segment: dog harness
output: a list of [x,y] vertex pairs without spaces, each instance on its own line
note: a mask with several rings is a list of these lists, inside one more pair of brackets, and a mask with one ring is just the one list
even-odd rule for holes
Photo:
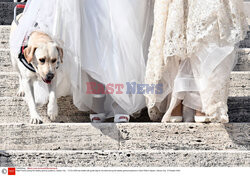
[[[36,71],[34,67],[31,63],[28,63],[24,55],[24,53],[23,53],[25,48],[27,48],[27,44],[26,46],[22,46],[20,50],[19,57],[18,55],[19,60],[26,68],[35,73],[36,73]],[[58,70],[60,63],[59,58],[57,62],[56,70],[57,68]]]
[[35,73],[36,71],[32,64],[28,63],[24,56],[24,52],[23,54],[25,48],[27,48],[27,44],[26,46],[22,46],[20,50],[19,56],[18,57],[20,61],[26,68]]

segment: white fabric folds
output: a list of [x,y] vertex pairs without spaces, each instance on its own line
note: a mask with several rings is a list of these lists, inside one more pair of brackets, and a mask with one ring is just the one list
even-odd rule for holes
[[[17,53],[25,36],[29,34],[31,31],[38,30],[45,32],[52,36],[55,40],[63,46],[64,52],[64,62],[62,67],[63,77],[58,84],[63,83],[65,87],[65,81],[70,87],[70,92],[73,96],[74,103],[80,110],[85,111],[89,110],[98,111],[98,109],[93,103],[93,94],[87,94],[87,84],[89,81],[89,76],[93,78],[96,82],[104,85],[113,84],[120,84],[125,85],[129,82],[143,83],[144,79],[147,56],[147,50],[151,34],[152,22],[152,0],[76,0],[72,1],[64,0],[29,0],[24,14],[16,31],[11,37],[10,41],[10,45],[12,52]],[[116,107],[126,112],[119,112],[131,114],[141,109],[145,106],[144,96],[140,94],[127,94],[125,86],[121,95],[116,93],[105,96],[105,112],[110,115],[116,113]],[[69,92],[63,92],[64,88],[59,86],[61,97]]]

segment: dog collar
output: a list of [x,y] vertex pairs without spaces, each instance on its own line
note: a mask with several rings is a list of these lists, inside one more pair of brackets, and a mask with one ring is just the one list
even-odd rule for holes
[[19,60],[26,68],[35,73],[36,73],[36,71],[32,64],[28,63],[24,56],[24,53],[23,52],[26,47],[27,49],[27,46],[22,46],[20,50],[19,57],[18,55]]

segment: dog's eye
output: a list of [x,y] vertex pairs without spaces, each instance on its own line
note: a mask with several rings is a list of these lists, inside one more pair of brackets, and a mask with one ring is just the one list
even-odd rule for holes
[[58,60],[56,59],[52,59],[52,61],[50,62],[54,63]]
[[43,58],[42,58],[38,60],[42,63],[45,63],[45,59]]

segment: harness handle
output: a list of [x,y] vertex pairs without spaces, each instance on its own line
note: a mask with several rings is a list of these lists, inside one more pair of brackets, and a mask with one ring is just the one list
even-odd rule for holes
[[17,4],[14,9],[14,21],[16,24],[17,26],[19,24],[17,20],[16,19],[16,15],[17,9],[22,9],[20,8],[24,9],[25,8],[25,4]]

